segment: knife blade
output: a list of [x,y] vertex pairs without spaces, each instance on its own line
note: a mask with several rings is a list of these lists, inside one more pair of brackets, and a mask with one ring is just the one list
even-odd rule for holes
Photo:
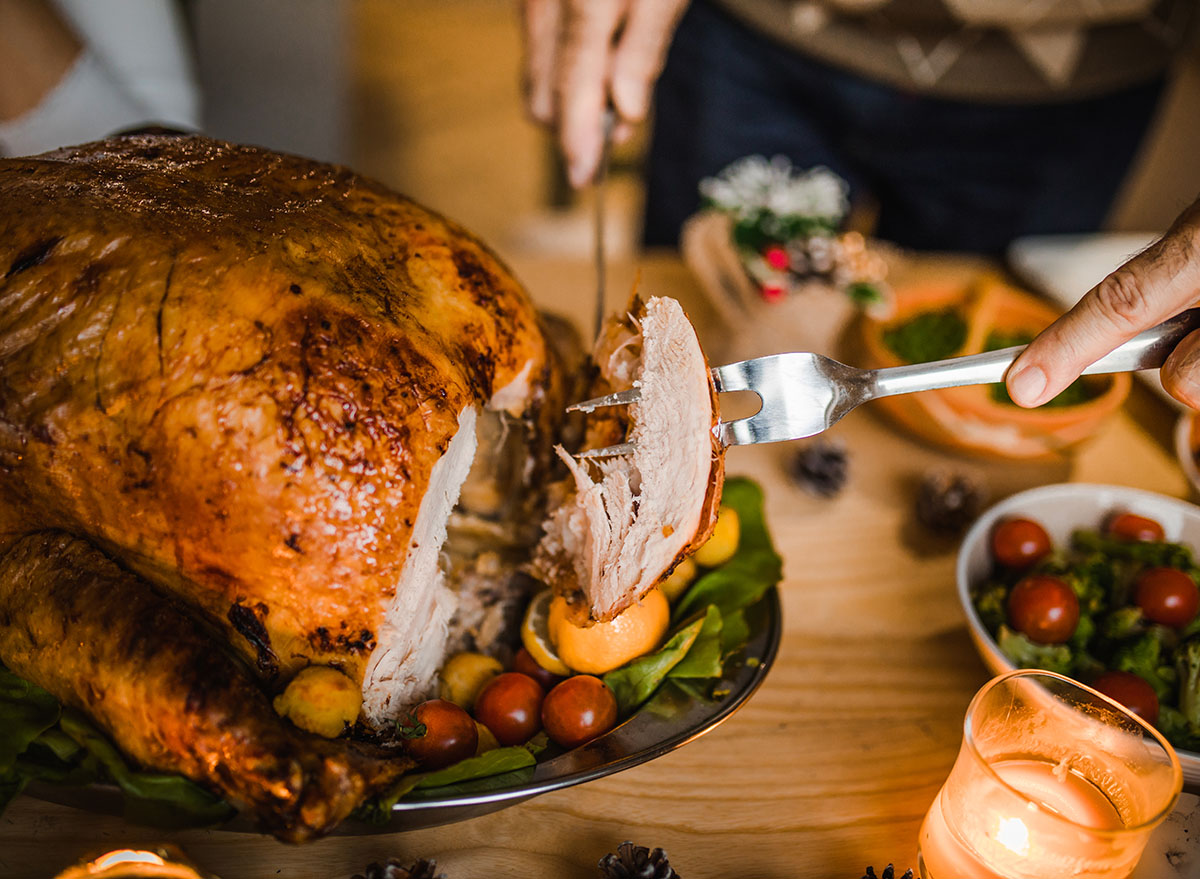
[[602,147],[593,186],[594,253],[597,285],[595,311],[594,338],[599,338],[605,315],[606,267],[605,225],[605,193],[615,120],[615,114],[612,107],[607,107],[604,113],[602,124]]

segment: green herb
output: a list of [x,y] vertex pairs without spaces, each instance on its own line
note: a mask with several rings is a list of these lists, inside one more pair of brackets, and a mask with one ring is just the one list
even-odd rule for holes
[[846,289],[847,296],[859,307],[864,307],[883,302],[885,298],[883,293],[878,284],[864,281],[850,283]]
[[907,363],[922,363],[949,358],[959,352],[965,343],[968,332],[967,322],[957,309],[949,308],[942,310],[923,312],[903,322],[884,329],[883,342],[896,356]]

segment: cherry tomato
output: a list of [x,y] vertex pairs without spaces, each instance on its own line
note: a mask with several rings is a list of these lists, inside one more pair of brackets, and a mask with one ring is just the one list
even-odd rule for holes
[[442,768],[474,755],[478,744],[478,733],[474,721],[466,711],[452,702],[440,699],[433,699],[422,703],[414,709],[412,726],[423,725],[425,729],[424,734],[407,740],[405,744],[408,752],[423,768],[432,769]]
[[533,678],[518,672],[505,672],[492,679],[476,697],[475,706],[476,718],[491,730],[500,744],[507,746],[522,744],[527,741],[539,730],[541,725],[540,714],[544,693],[541,687]]
[[1146,569],[1136,580],[1134,588],[1134,599],[1147,619],[1159,624],[1175,628],[1183,627],[1194,619],[1200,606],[1200,590],[1189,575],[1178,569],[1166,567]]
[[1109,670],[1099,675],[1092,683],[1093,688],[1123,705],[1130,711],[1152,725],[1156,723],[1159,713],[1159,701],[1153,687],[1139,675],[1121,670]]
[[1051,552],[1051,540],[1042,526],[1033,520],[1022,518],[1013,518],[1002,521],[992,533],[992,554],[996,561],[1006,567],[1021,570],[1031,567]]
[[608,731],[615,725],[617,717],[617,702],[612,690],[598,677],[583,674],[570,677],[559,684],[546,696],[541,712],[542,723],[549,737],[558,744],[566,748],[573,748],[590,741]]
[[1010,624],[1033,641],[1044,644],[1054,644],[1066,642],[1075,631],[1080,611],[1077,597],[1068,584],[1061,578],[1045,574],[1034,574],[1021,579],[1013,588],[1008,599],[1008,615]]
[[1113,515],[1105,522],[1104,530],[1109,536],[1123,540],[1132,541],[1164,541],[1164,529],[1158,522],[1152,519],[1126,512],[1121,512]]
[[539,665],[526,648],[521,647],[515,655],[513,666],[514,671],[524,674],[534,679],[548,693],[561,681],[565,679],[561,676],[553,673]]

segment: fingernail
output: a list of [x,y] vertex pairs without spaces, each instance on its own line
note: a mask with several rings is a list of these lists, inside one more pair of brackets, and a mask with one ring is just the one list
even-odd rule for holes
[[593,172],[592,163],[583,160],[579,160],[569,165],[568,175],[569,181],[572,186],[577,189],[586,185],[591,179]]
[[1008,380],[1007,384],[1011,396],[1019,405],[1030,407],[1038,405],[1041,401],[1041,397],[1047,385],[1047,377],[1043,370],[1039,367],[1031,365],[1023,368]]

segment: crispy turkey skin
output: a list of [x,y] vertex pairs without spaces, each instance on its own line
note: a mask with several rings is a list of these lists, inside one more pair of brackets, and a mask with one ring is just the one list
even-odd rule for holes
[[[521,287],[492,253],[462,228],[346,169],[199,137],[135,135],[0,163],[0,662],[87,714],[139,765],[186,775],[250,810],[279,838],[298,841],[321,835],[412,764],[304,734],[273,712],[270,698],[308,665],[333,666],[362,688],[361,729],[383,731],[429,693],[448,646],[493,639],[531,581],[522,565],[574,600],[582,616],[608,620],[640,597],[711,532],[720,496],[724,454],[711,433],[718,406],[695,333],[673,300],[634,301],[628,314],[610,323],[597,347],[595,394],[641,385],[643,404],[588,420],[586,445],[636,438],[639,452],[588,472],[553,444],[564,436],[566,332],[548,331]],[[573,487],[545,520],[546,483],[557,465]]]
[[0,652],[9,668],[49,689],[67,705],[85,711],[128,755],[143,766],[187,775],[205,782],[226,798],[257,815],[264,828],[289,841],[301,841],[331,830],[367,795],[397,777],[413,764],[403,758],[384,760],[357,753],[348,742],[324,742],[295,729],[276,715],[269,701],[239,663],[214,646],[211,635],[169,601],[153,593],[138,577],[119,568],[86,541],[58,532],[42,532],[21,538],[0,557]]
[[[528,297],[495,256],[461,228],[347,169],[196,137],[131,136],[21,159],[0,160],[0,498],[11,511],[9,533],[56,527],[82,536],[220,625],[266,683],[275,689],[306,664],[334,664],[364,685],[364,718],[378,725],[427,693],[445,642],[455,596],[432,579],[445,523],[475,448],[474,415],[490,403],[531,424],[534,444],[561,410],[555,365]],[[440,462],[442,501],[417,521]],[[453,441],[464,461],[444,462]]]

